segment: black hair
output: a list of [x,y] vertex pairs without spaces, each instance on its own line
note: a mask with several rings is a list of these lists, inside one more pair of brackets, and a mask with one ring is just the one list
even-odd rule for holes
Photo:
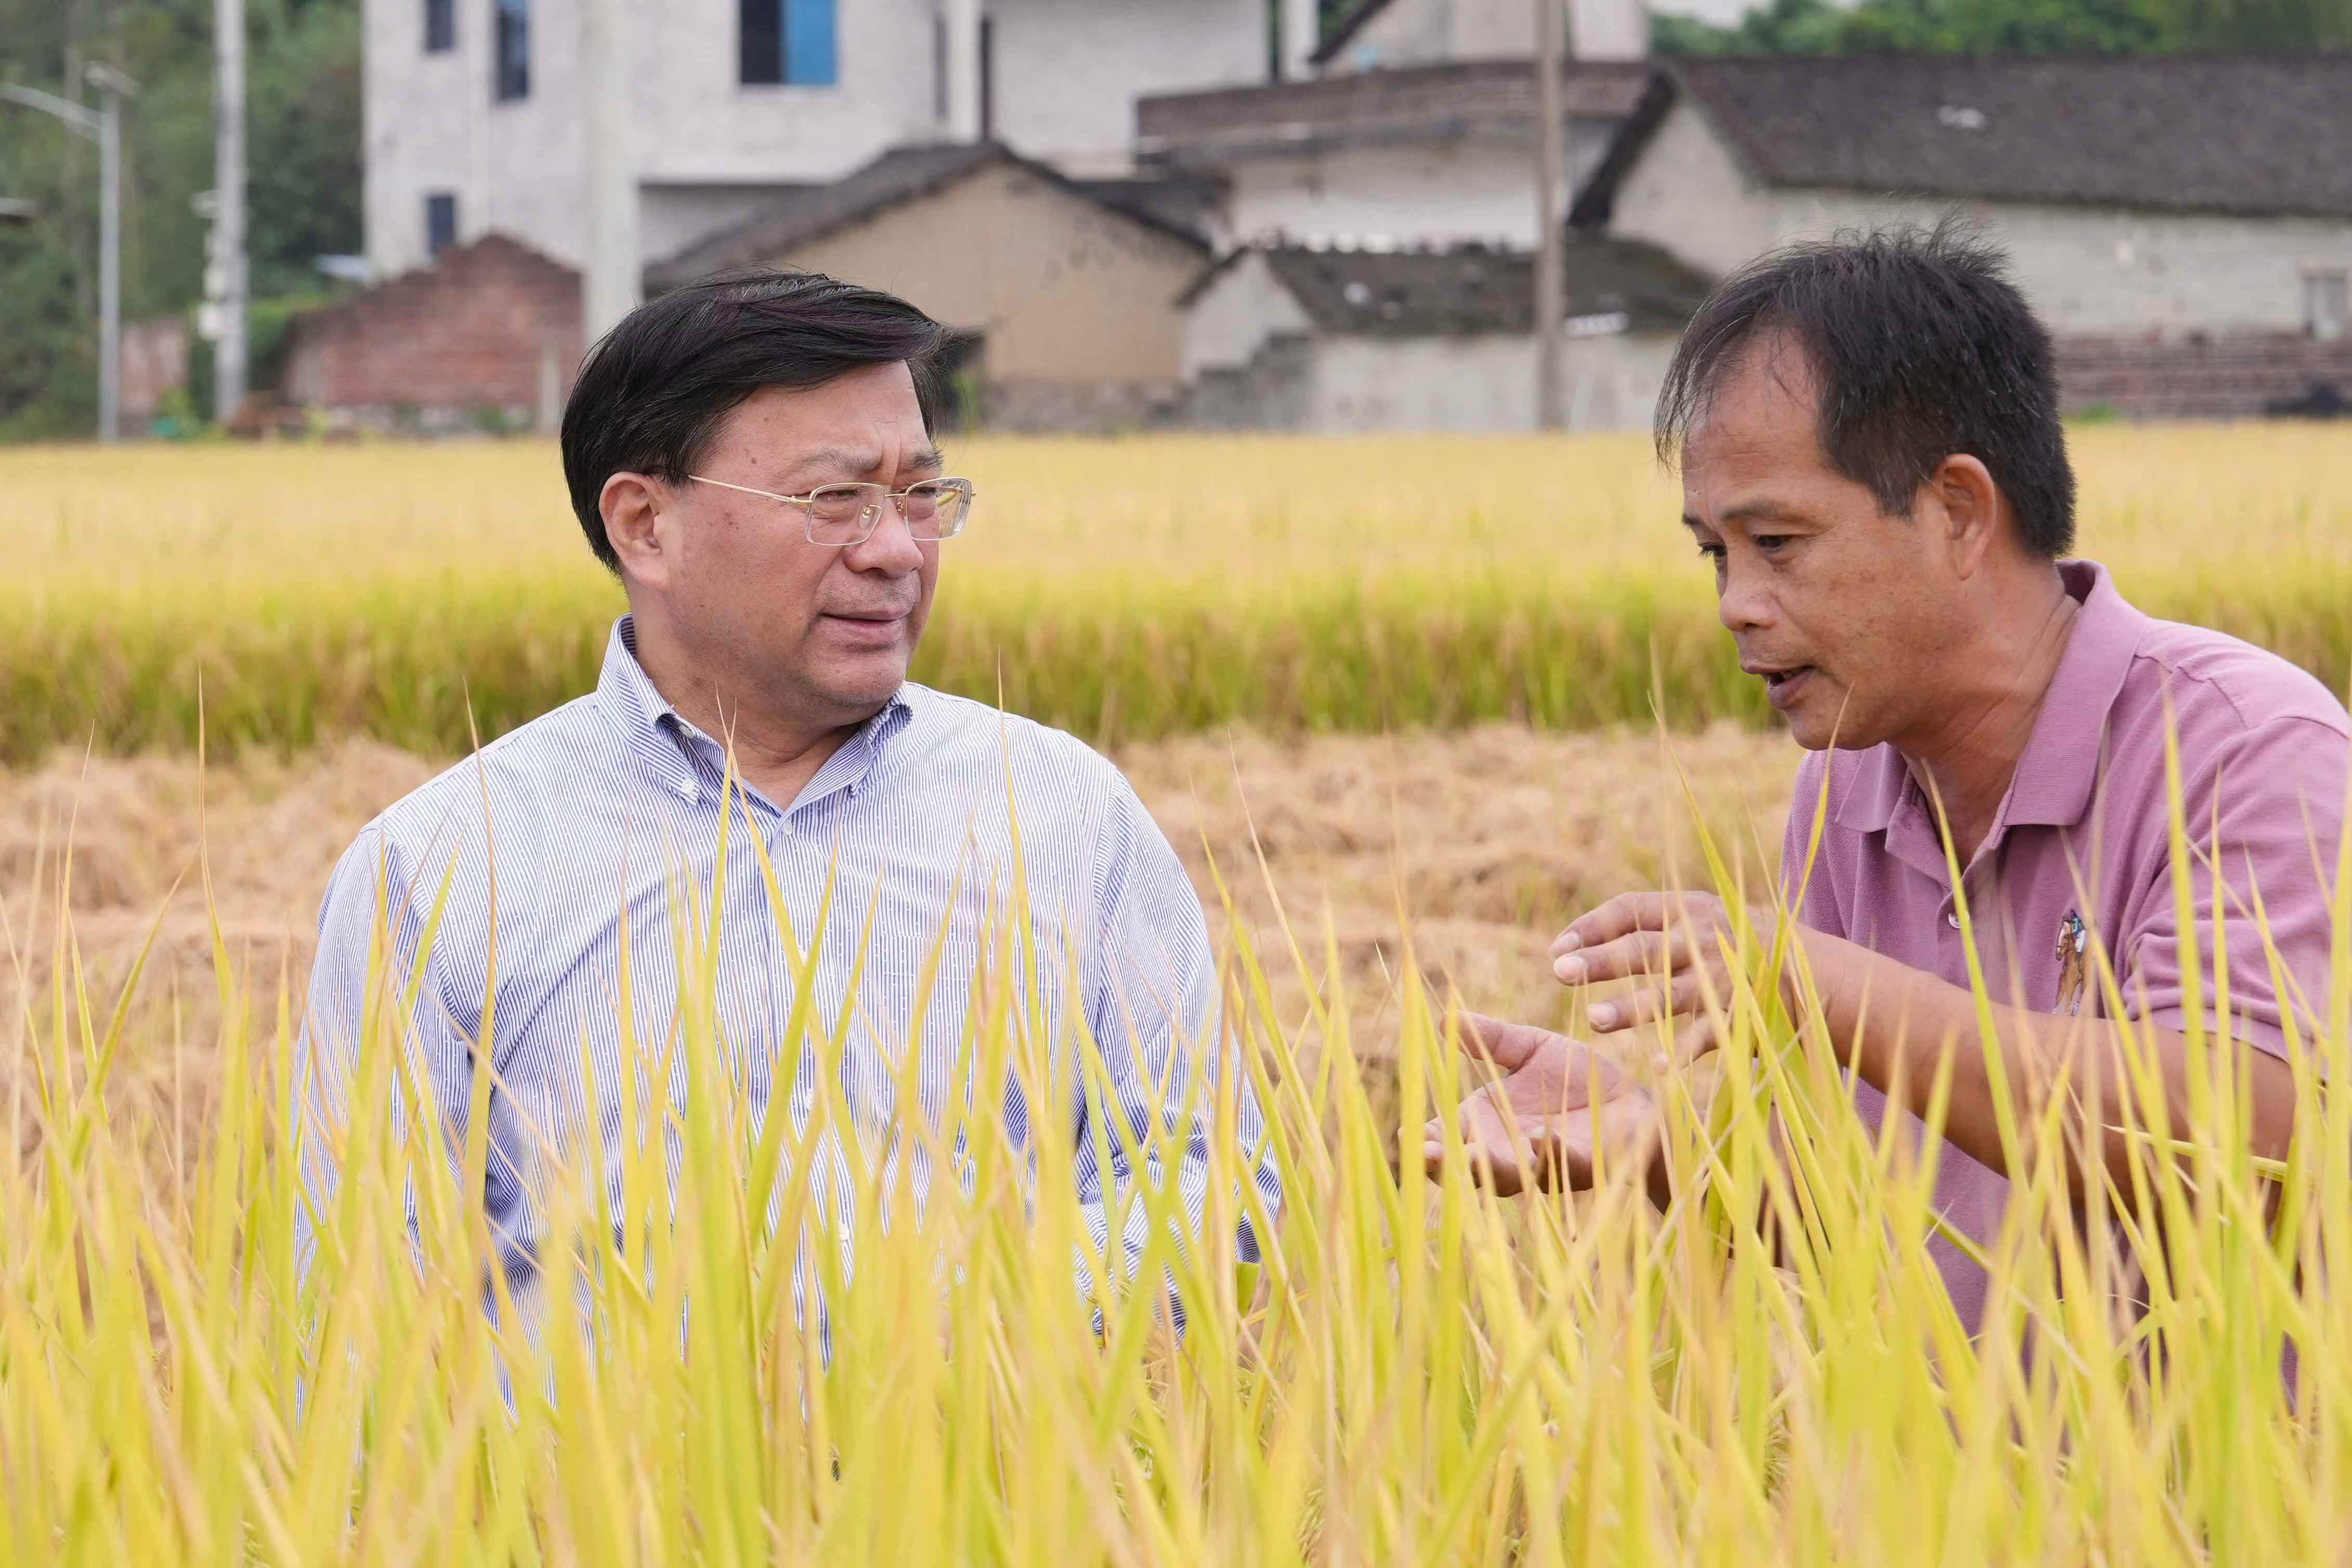
[[1871,489],[1885,514],[1908,516],[1919,488],[1947,457],[1964,453],[1981,459],[2011,503],[2025,546],[2053,560],[2074,545],[2075,484],[2065,449],[2051,338],[2011,279],[2007,254],[1964,224],[1948,217],[1932,229],[1901,226],[1789,247],[1760,258],[1723,280],[1692,318],[1667,372],[1654,426],[1660,456],[1668,458],[1689,435],[1715,388],[1753,343],[1783,333],[1803,352],[1818,390],[1820,446],[1831,468]]
[[637,472],[680,483],[692,472],[726,415],[764,387],[810,390],[861,367],[904,362],[913,374],[928,429],[936,396],[936,364],[948,333],[939,322],[898,297],[812,272],[753,269],[715,275],[674,289],[635,310],[589,351],[566,405],[561,430],[562,461],[573,510],[598,560],[618,574],[618,559],[606,535],[599,503],[604,483],[615,472]]

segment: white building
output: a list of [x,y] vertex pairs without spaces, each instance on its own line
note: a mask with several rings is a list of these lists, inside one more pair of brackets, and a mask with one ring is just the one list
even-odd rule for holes
[[[1534,259],[1524,252],[1461,246],[1403,250],[1266,245],[1232,252],[1186,293],[1185,369],[1195,425],[1329,432],[1402,430],[1511,431],[1535,427]],[[1566,249],[1568,332],[1561,384],[1570,429],[1612,429],[1645,425],[1683,324],[1705,295],[1707,280],[1652,246],[1579,233]]]
[[[642,250],[648,260],[668,256],[798,186],[836,181],[895,145],[992,138],[1075,175],[1117,175],[1129,167],[1135,99],[1143,94],[1264,79],[1267,73],[1267,0],[625,0],[633,39],[627,135],[640,180]],[[583,0],[364,0],[365,218],[367,257],[379,278],[410,269],[447,246],[500,231],[573,267],[586,260],[589,204],[583,47]]]
[[[1211,176],[1224,181],[1223,233],[1236,243],[1350,245],[1468,244],[1528,250],[1536,244],[1536,74],[1524,58],[1402,66],[1278,85],[1147,97],[1137,104],[1137,157],[1151,169]],[[1576,192],[1591,179],[1630,118],[1664,110],[1671,92],[1654,68],[1638,63],[1571,61],[1562,72],[1567,161],[1558,210],[1566,212]]]
[[2074,57],[1689,59],[1672,63],[1675,99],[1664,113],[1629,122],[1622,143],[1579,195],[1581,207],[1608,212],[1612,232],[1662,246],[1705,272],[1721,273],[1787,241],[1896,222],[1931,223],[1955,209],[1976,220],[2012,255],[2015,278],[2057,338],[2066,401],[2134,415],[2214,416],[2257,414],[2325,384],[2352,391],[2352,55],[2298,58]]
[[[1528,0],[1358,0],[1335,21],[1313,56],[1315,66],[1327,72],[1376,70],[1454,60],[1533,58],[1537,51],[1535,8]],[[1638,60],[1649,54],[1649,13],[1643,0],[1566,0],[1565,43],[1572,58],[1594,60]]]

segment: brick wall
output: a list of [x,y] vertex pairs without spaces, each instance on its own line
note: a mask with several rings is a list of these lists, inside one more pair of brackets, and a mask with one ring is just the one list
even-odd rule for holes
[[340,412],[362,423],[394,423],[412,418],[423,428],[464,425],[494,409],[504,420],[543,424],[569,388],[582,356],[580,275],[514,240],[493,235],[445,252],[434,265],[402,275],[340,304],[303,315],[291,323],[282,395],[290,403]]
[[2127,418],[2233,418],[2263,416],[2272,405],[2305,398],[2315,384],[2331,384],[2341,397],[2352,400],[2352,338],[2327,343],[2294,334],[2239,334],[2164,341],[2152,338],[2077,336],[2060,339],[2056,349],[2063,402],[2070,411],[2102,406]]
[[133,323],[123,328],[121,348],[121,408],[126,418],[147,419],[156,415],[168,395],[187,385],[191,333],[185,316],[173,315]]

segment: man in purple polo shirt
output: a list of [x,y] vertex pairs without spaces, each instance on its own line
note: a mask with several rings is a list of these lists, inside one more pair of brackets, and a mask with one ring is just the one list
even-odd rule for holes
[[[2191,1024],[2242,1054],[2254,1154],[2282,1157],[2294,1128],[2288,1030],[2308,1042],[2329,1023],[2331,910],[2352,748],[2346,710],[2319,682],[2280,658],[2214,631],[2152,619],[2125,602],[2100,564],[2070,559],[2074,501],[2047,337],[1989,245],[1945,230],[1899,231],[1776,253],[1724,283],[1687,329],[1660,405],[1661,449],[1680,448],[1686,527],[1716,574],[1721,622],[1804,748],[1781,866],[1822,1029],[1853,1072],[1856,1112],[1875,1131],[1894,1092],[1914,1127],[1947,1060],[1951,1075],[1937,1201],[1956,1229],[1990,1242],[2008,1195],[2001,1138],[1961,920],[1972,929],[2002,1076],[2030,1111],[2063,1071],[2115,1111],[2132,1026],[2153,1037],[2176,1136],[2187,1131]],[[1581,1043],[1528,1026],[1470,1019],[1465,1042],[1504,1069],[1498,1084],[1464,1102],[1459,1121],[1480,1176],[1500,1186],[1590,1180],[1594,1147],[1638,1151],[1656,1122],[1648,1095]],[[1653,891],[1619,896],[1572,923],[1553,946],[1556,976],[1570,984],[1647,976],[1648,984],[1589,1009],[1596,1034],[1680,1015],[1685,1055],[1711,1047],[1704,995],[1729,996],[1719,901]],[[2177,738],[2181,812],[2196,851],[2184,933],[2169,852],[2167,725]],[[2077,1192],[2104,1167],[2128,1194],[2133,1141],[2113,1131],[2068,1140]],[[1978,1321],[1987,1279],[1960,1249],[1937,1239],[1938,1260],[1964,1321]],[[2228,956],[2226,1013],[2216,1003],[2216,921]],[[2109,1020],[2102,959],[2127,1025]],[[1433,1165],[1444,1152],[1433,1121],[1424,1149]],[[2286,984],[2273,984],[2264,930]]]

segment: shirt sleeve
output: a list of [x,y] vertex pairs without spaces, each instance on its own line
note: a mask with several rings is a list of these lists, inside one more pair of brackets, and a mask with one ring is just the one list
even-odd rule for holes
[[[429,955],[420,976],[415,960],[425,921],[417,901],[433,890],[416,889],[380,829],[371,826],[345,852],[331,878],[320,914],[320,936],[302,1030],[298,1037],[291,1089],[303,1201],[297,1207],[294,1239],[297,1276],[307,1276],[340,1184],[342,1156],[354,1112],[385,1116],[395,1147],[407,1147],[413,1132],[412,1100],[395,1068],[388,1086],[389,1104],[356,1107],[353,1099],[369,1036],[397,1026],[433,1115],[438,1152],[454,1163],[464,1143],[474,1056],[470,1041],[451,1018]],[[414,1175],[403,1194],[412,1238],[418,1226]],[[413,984],[415,1005],[403,1008]],[[506,1216],[489,1215],[495,1232]]]
[[[1211,1180],[1211,1131],[1223,1090],[1234,1098],[1236,1144],[1252,1163],[1252,1182],[1265,1216],[1277,1215],[1283,1194],[1257,1098],[1223,1032],[1217,970],[1199,899],[1171,846],[1122,778],[1108,808],[1095,872],[1097,927],[1088,981],[1087,1016],[1108,1085],[1108,1098],[1088,1085],[1080,1091],[1076,1144],[1081,1199],[1096,1247],[1108,1249],[1110,1226],[1118,1224],[1125,1270],[1131,1279],[1148,1240],[1150,1218],[1138,1181],[1160,1191],[1168,1177],[1160,1152],[1181,1151],[1175,1175],[1184,1226],[1178,1246],[1201,1234]],[[1236,1193],[1238,1259],[1253,1263],[1260,1258],[1255,1225]],[[1091,1291],[1091,1279],[1081,1262],[1081,1288]],[[1171,1295],[1179,1327],[1184,1310]]]
[[[2158,854],[2137,903],[2143,915],[2126,938],[2120,980],[2126,1015],[2170,1030],[2185,1031],[2193,1009],[2188,973],[2198,976],[2193,1010],[2217,1034],[2284,1056],[2289,1015],[2305,1043],[2313,1041],[2330,994],[2332,937],[2330,891],[2337,875],[2352,742],[2325,723],[2300,715],[2259,724],[2217,753],[2214,765],[2183,783],[2184,822],[2194,848],[2189,870],[2191,931],[2182,931],[2168,854]],[[2287,984],[2284,994],[2274,978],[2264,931]],[[2226,962],[2227,1000],[2218,994],[2221,968]]]

